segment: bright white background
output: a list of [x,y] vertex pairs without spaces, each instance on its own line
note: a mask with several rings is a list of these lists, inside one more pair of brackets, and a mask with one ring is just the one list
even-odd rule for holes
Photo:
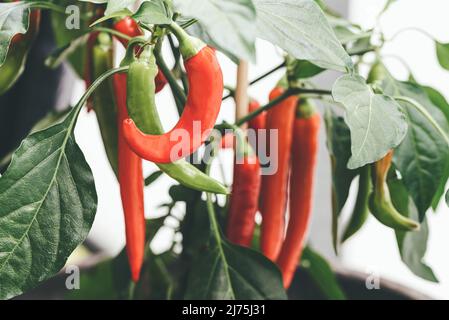
[[[322,133],[316,185],[315,213],[310,233],[312,245],[330,259],[341,263],[351,268],[363,271],[376,272],[388,278],[410,286],[437,298],[449,298],[449,253],[446,248],[449,241],[449,210],[444,204],[439,207],[436,214],[429,213],[430,236],[426,261],[433,269],[441,283],[432,284],[413,275],[401,262],[393,232],[371,218],[359,234],[345,244],[340,253],[340,258],[335,258],[331,250],[330,233],[330,197],[329,162],[325,147],[324,134]],[[83,112],[80,117],[76,131],[76,137],[94,173],[99,200],[98,213],[89,238],[112,256],[120,251],[124,243],[124,227],[118,185],[107,161],[100,137],[94,113]],[[443,42],[449,42],[449,22],[446,17],[449,10],[449,0],[399,0],[383,17],[380,22],[382,29],[388,37],[404,27],[412,26],[424,29]],[[434,86],[449,98],[449,73],[438,67],[435,57],[433,41],[418,33],[411,31],[403,34],[385,48],[385,52],[401,56],[411,67],[417,80],[422,83]],[[349,18],[367,28],[374,26],[376,14],[383,7],[384,1],[374,0],[330,1],[343,8],[349,5]],[[168,200],[167,189],[172,183],[169,177],[164,177],[146,189],[146,216],[157,216],[166,213],[157,207]],[[265,41],[257,41],[257,64],[250,67],[250,79],[255,77],[281,62],[282,58],[279,51]],[[176,121],[176,112],[168,88],[158,95],[158,106],[165,128],[169,129]],[[266,102],[268,93],[281,74],[277,73],[250,89],[250,94],[262,103]],[[224,72],[226,84],[234,85],[235,66],[228,60],[220,55],[221,64]],[[403,66],[396,60],[388,59],[388,65],[396,76],[404,79],[407,75]],[[226,182],[230,181],[232,176],[231,167],[232,154],[227,151],[219,156],[226,164]],[[221,119],[232,120],[235,114],[230,100],[222,105]],[[329,87],[329,75],[320,78],[320,87]],[[144,170],[148,174],[155,170],[155,166],[147,163]],[[80,83],[74,101],[78,98],[84,87]],[[159,241],[158,250],[163,250],[163,241]],[[164,239],[165,233],[159,237]]]

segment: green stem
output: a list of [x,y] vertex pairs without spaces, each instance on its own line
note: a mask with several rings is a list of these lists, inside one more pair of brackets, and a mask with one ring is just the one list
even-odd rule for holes
[[449,146],[449,138],[446,134],[445,132],[440,126],[434,119],[428,111],[416,101],[413,99],[403,96],[397,96],[393,99],[406,102],[410,104],[426,118],[439,133],[444,139],[448,146]]
[[[219,227],[216,217],[216,215],[211,193],[206,193],[207,199],[206,199],[208,215],[209,216],[211,231],[213,234],[214,240],[216,241],[217,247],[219,250],[220,255],[223,260],[226,261],[226,257],[223,248],[223,244]],[[225,274],[228,282],[231,283],[230,275],[229,273],[228,264],[224,263],[223,265],[225,269]],[[211,157],[210,161],[206,164],[205,173],[210,176],[210,169],[213,157]],[[231,293],[231,299],[236,299],[233,290]]]
[[158,66],[166,78],[176,99],[180,103],[177,103],[177,108],[180,115],[187,100],[183,90],[179,85],[177,81],[166,64],[161,54],[161,47],[162,43],[160,39],[155,48],[154,53]]
[[406,27],[408,28],[404,28],[398,31],[390,38],[385,40],[385,42],[393,41],[393,40],[401,34],[408,31],[414,31],[422,34],[436,42],[438,42],[433,35],[432,35],[428,32],[422,29],[415,27]]
[[179,44],[179,50],[185,61],[194,56],[206,45],[202,41],[194,37],[192,37],[180,26],[176,22],[172,22],[168,27],[178,40]]
[[33,2],[26,2],[22,5],[38,8],[52,10],[56,12],[65,14],[67,12],[66,11],[65,7],[48,2],[44,1],[37,1]]
[[303,94],[301,93],[307,94],[312,93],[310,94],[325,95],[331,95],[331,91],[327,90],[316,89],[294,88],[289,88],[282,94],[265,105],[248,114],[237,121],[235,125],[240,126],[256,117],[263,112],[268,110],[277,105],[284,100],[293,95]]
[[74,108],[76,108],[76,116],[73,118],[76,118],[84,105],[93,92],[108,78],[113,75],[117,73],[121,73],[126,71],[130,68],[127,66],[123,66],[125,67],[121,67],[109,70],[98,77],[86,91],[81,98]]
[[[285,61],[279,65],[263,74],[256,78],[250,82],[249,83],[250,86],[253,85],[258,82],[282,68],[285,67]],[[227,89],[231,92],[225,96],[224,96],[222,100],[225,100],[233,96],[235,92],[234,88],[232,88],[228,87]]]
[[[105,32],[123,39],[130,41],[133,38],[131,37],[114,29],[103,27],[94,27],[92,30],[100,32]],[[91,31],[87,32],[90,33]]]
[[410,75],[413,75],[412,69],[411,68],[405,60],[401,57],[397,55],[392,54],[388,54],[386,55],[382,55],[382,57],[383,59],[388,58],[394,59],[398,61],[406,68]]

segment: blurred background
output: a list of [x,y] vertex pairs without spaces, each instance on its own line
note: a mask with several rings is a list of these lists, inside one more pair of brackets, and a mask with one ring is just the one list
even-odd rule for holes
[[[386,228],[371,217],[362,230],[340,248],[339,256],[333,252],[331,238],[331,198],[330,163],[327,151],[323,124],[315,191],[315,206],[309,241],[314,248],[336,265],[346,267],[352,270],[366,272],[399,282],[426,294],[431,297],[449,299],[449,254],[445,247],[449,240],[449,210],[443,202],[435,213],[428,214],[430,234],[425,261],[434,271],[440,282],[436,284],[425,281],[412,274],[401,261],[394,233],[391,229]],[[94,173],[99,200],[98,211],[94,225],[89,236],[89,240],[108,255],[114,256],[124,247],[124,224],[118,186],[116,179],[107,161],[94,113],[83,110],[76,129],[76,138]],[[426,31],[442,42],[449,42],[447,12],[449,12],[449,0],[399,0],[392,5],[379,21],[381,29],[388,39],[400,29],[408,27],[417,27]],[[449,73],[442,70],[438,65],[435,55],[434,42],[422,34],[414,31],[407,31],[385,46],[384,53],[401,57],[411,68],[418,82],[435,87],[449,98]],[[349,19],[365,28],[372,28],[376,23],[376,18],[386,1],[372,0],[334,0],[325,2]],[[158,206],[169,201],[168,188],[173,182],[169,177],[164,176],[146,189],[146,216],[157,217],[166,212]],[[251,65],[249,79],[254,78],[282,62],[282,53],[270,44],[263,41],[257,41],[257,64]],[[158,107],[165,129],[170,129],[177,120],[175,105],[167,86],[157,97]],[[269,92],[282,75],[281,70],[251,88],[248,94],[263,103],[267,102]],[[219,170],[213,170],[213,175],[229,184],[232,177],[232,151],[226,150],[220,153],[216,166],[220,160],[226,170],[223,178]],[[226,85],[235,85],[236,66],[224,56],[219,54]],[[404,80],[409,76],[402,62],[395,58],[385,60],[388,67],[398,79]],[[233,121],[235,116],[233,102],[230,98],[224,102],[219,120]],[[321,88],[329,88],[338,74],[327,72],[316,78],[316,85]],[[165,251],[164,240],[171,236],[169,229],[160,231],[155,241],[153,249],[157,252]],[[71,99],[74,104],[84,91],[84,82],[78,81]],[[152,163],[145,163],[146,176],[157,169]],[[355,196],[352,192],[344,212],[351,210]],[[171,54],[166,47],[166,58],[170,62]],[[177,212],[183,212],[181,206]]]

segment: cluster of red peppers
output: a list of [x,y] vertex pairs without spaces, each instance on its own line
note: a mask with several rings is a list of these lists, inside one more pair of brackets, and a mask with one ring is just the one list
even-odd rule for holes
[[[249,129],[267,129],[267,136],[271,130],[278,130],[278,153],[274,157],[277,161],[277,169],[273,175],[265,175],[261,177],[260,165],[256,155],[252,152],[244,152],[244,161],[234,165],[234,179],[231,195],[227,228],[226,233],[229,240],[234,243],[245,246],[250,246],[253,238],[255,225],[255,218],[257,211],[261,211],[262,217],[260,240],[260,249],[268,258],[277,263],[282,273],[284,285],[288,289],[292,280],[299,262],[310,220],[312,209],[313,191],[315,167],[317,159],[318,137],[320,122],[320,116],[308,101],[299,101],[298,96],[291,96],[269,110],[260,114],[249,122]],[[286,91],[282,86],[278,85],[271,92],[269,97],[272,101]],[[249,112],[259,109],[259,104],[252,100],[249,106]],[[287,203],[289,203],[289,216],[287,229],[285,226]],[[228,142],[223,142],[223,147],[227,146]],[[268,138],[267,150],[270,150]]]
[[[167,83],[165,76],[158,70],[152,47],[138,40],[142,32],[134,20],[128,17],[115,23],[114,29],[134,40],[128,41],[122,38],[116,38],[128,49],[121,66],[129,66],[128,72],[115,75],[112,81],[103,83],[94,94],[91,106],[96,112],[109,160],[118,178],[125,219],[127,251],[133,281],[138,281],[145,254],[145,227],[142,160],[153,161],[164,172],[186,186],[197,190],[226,194],[227,190],[222,184],[209,177],[182,159],[194,152],[204,143],[217,118],[221,104],[223,88],[223,77],[214,50],[189,35],[174,22],[168,29],[177,37],[189,84],[187,100],[179,120],[172,130],[164,132],[156,109],[155,96]],[[306,101],[299,102],[298,97],[292,95],[267,112],[263,112],[249,122],[249,127],[253,129],[278,129],[277,168],[275,174],[262,176],[257,153],[241,133],[236,135],[239,143],[234,143],[234,137],[225,138],[223,144],[235,146],[234,180],[230,199],[226,234],[231,242],[245,246],[250,246],[254,236],[256,212],[260,211],[262,215],[260,246],[263,253],[270,259],[276,262],[282,271],[285,287],[289,286],[299,261],[311,213],[313,182],[320,117]],[[112,67],[112,38],[107,34],[99,32],[91,35],[88,42],[89,55],[86,76],[88,82]],[[285,89],[279,84],[270,94],[271,101],[284,93]],[[251,100],[249,106],[250,113],[260,107],[256,100]],[[290,213],[287,227],[285,227],[286,212],[288,200]],[[200,130],[195,129],[196,122],[201,125]]]
[[[126,17],[114,24],[114,29],[134,40],[116,38],[128,49],[121,65],[130,67],[127,74],[116,74],[110,82],[104,82],[95,92],[90,106],[96,113],[109,161],[118,178],[125,220],[126,245],[132,279],[137,282],[139,278],[145,254],[144,182],[142,166],[142,159],[155,162],[162,171],[185,186],[198,190],[215,193],[228,194],[227,188],[182,159],[199,148],[206,137],[205,133],[213,128],[220,109],[223,87],[223,79],[220,67],[213,51],[198,40],[190,36],[181,28],[173,23],[171,30],[178,40],[189,82],[189,94],[182,114],[175,128],[168,133],[164,133],[156,107],[154,94],[163,89],[167,82],[165,76],[158,70],[151,45],[141,47],[142,41],[133,41],[143,34],[136,22],[131,17]],[[112,68],[112,39],[107,33],[91,33],[87,46],[89,59],[86,68],[86,83]],[[189,140],[181,142],[184,151],[175,156],[171,156],[172,144],[170,134],[177,129],[189,133]],[[194,121],[198,121],[203,128],[198,134],[193,128]],[[205,87],[209,95],[202,94]]]

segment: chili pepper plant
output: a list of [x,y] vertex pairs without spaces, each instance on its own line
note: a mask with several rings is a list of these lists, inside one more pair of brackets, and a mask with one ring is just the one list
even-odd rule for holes
[[[52,22],[54,35],[58,48],[43,61],[50,69],[67,62],[85,85],[85,93],[73,107],[42,119],[11,155],[2,155],[0,185],[0,298],[7,299],[23,294],[59,273],[72,253],[83,245],[96,216],[98,199],[93,173],[73,134],[80,112],[94,112],[98,121],[105,152],[119,184],[127,244],[119,255],[102,261],[89,271],[81,271],[80,290],[67,291],[67,298],[172,299],[285,299],[298,267],[305,269],[319,283],[324,276],[328,282],[321,287],[328,298],[345,299],[329,264],[306,244],[312,214],[314,187],[331,188],[332,239],[336,253],[346,240],[359,232],[370,215],[395,232],[402,260],[417,277],[436,282],[434,272],[423,262],[429,230],[425,217],[448,197],[444,190],[449,174],[449,104],[437,90],[418,82],[411,72],[408,80],[397,79],[384,64],[384,45],[395,40],[384,35],[379,23],[366,30],[342,17],[320,0],[232,0],[222,1],[196,0],[100,1],[0,1],[0,96],[12,89],[26,67],[27,56],[39,30],[41,15],[45,14]],[[254,79],[245,79],[245,66],[256,61],[256,39],[267,41],[278,48],[283,62],[276,66],[266,65],[266,73]],[[159,200],[144,196],[144,189],[166,174],[174,181],[168,191],[171,201],[158,207],[157,219],[149,219],[144,204]],[[332,174],[329,187],[315,178],[320,127],[325,130]],[[159,91],[168,89],[173,97],[173,106],[180,116],[171,130],[165,132],[155,100]],[[229,184],[211,177],[211,165],[225,148],[234,150],[233,181]],[[173,229],[173,236],[165,253],[154,253],[150,245],[162,227]],[[280,75],[270,91],[248,97],[247,88],[275,73]],[[239,66],[236,88],[223,81],[222,62],[227,59]],[[218,121],[223,100],[235,99],[236,121]],[[449,70],[449,45],[435,40],[437,58],[442,68]],[[330,70],[336,71],[331,87],[320,87],[314,77]],[[145,178],[142,167],[144,160],[155,163],[158,169]],[[342,223],[341,211],[345,204],[353,209],[348,223]],[[173,208],[182,202],[184,215],[173,215]],[[265,169],[267,157],[276,164],[274,171]],[[356,199],[348,201],[351,184],[357,191]],[[389,0],[379,17],[396,3]]]

